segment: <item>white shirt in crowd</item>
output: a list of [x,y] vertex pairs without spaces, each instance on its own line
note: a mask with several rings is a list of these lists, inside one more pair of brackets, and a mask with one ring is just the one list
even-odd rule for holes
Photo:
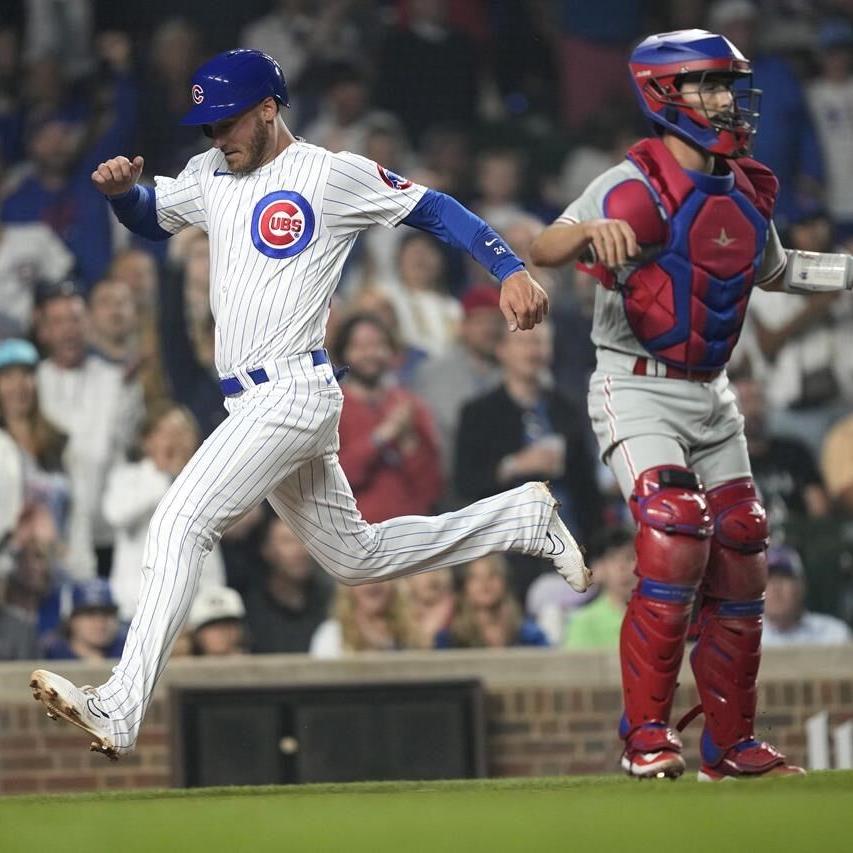
[[[762,376],[769,403],[773,407],[784,408],[799,400],[803,394],[806,377],[822,369],[832,369],[837,362],[836,354],[837,344],[835,330],[825,324],[819,324],[787,341],[772,362],[758,352],[752,352],[753,364],[757,370],[759,364],[763,367]],[[777,330],[788,323],[806,307],[809,297],[803,295],[769,292],[757,288],[753,290],[749,306],[749,313],[764,327],[771,331]]]
[[41,223],[0,224],[0,313],[18,335],[26,335],[31,326],[35,285],[39,280],[58,281],[69,274],[74,264],[73,256],[50,227]]
[[343,656],[343,636],[341,623],[335,619],[329,619],[319,625],[312,636],[309,649],[309,654],[319,659],[336,659]]
[[0,429],[0,497],[0,544],[14,528],[22,507],[23,487],[22,457],[16,444],[5,430]]
[[398,318],[400,336],[405,343],[418,348],[434,356],[440,356],[456,342],[462,317],[462,310],[460,302],[451,296],[431,291],[414,291],[395,283],[382,286],[382,291],[392,305]]
[[849,625],[837,618],[829,615],[805,611],[795,627],[783,631],[778,629],[765,617],[761,644],[765,647],[773,647],[803,645],[842,645],[849,642],[853,639]]
[[[135,612],[140,585],[148,525],[158,504],[174,481],[171,476],[157,468],[151,460],[146,458],[138,462],[119,464],[108,473],[102,507],[104,519],[115,528],[115,547],[110,580],[113,596],[119,608],[120,618],[129,622]],[[217,545],[204,560],[200,586],[219,587],[225,586],[225,569],[223,557]]]
[[826,162],[827,176],[826,184],[830,211],[835,219],[842,222],[853,222],[853,158],[850,153],[850,141],[853,136],[853,78],[843,81],[832,81],[819,78],[809,85],[807,92],[808,103],[814,120]]
[[753,369],[764,386],[769,404],[774,408],[787,408],[801,399],[812,377],[825,371],[833,377],[841,393],[848,394],[853,390],[853,359],[848,342],[853,331],[853,303],[842,298],[835,302],[824,320],[788,339],[772,361],[766,358],[760,350],[752,320],[756,321],[769,331],[776,331],[783,327],[807,307],[810,298],[804,295],[770,292],[757,288],[752,291],[744,334],[738,345],[735,358],[747,356]]
[[111,545],[114,533],[101,512],[101,500],[108,470],[122,460],[142,414],[143,407],[141,387],[135,382],[126,382],[122,369],[90,354],[78,369],[61,368],[50,359],[42,360],[37,369],[38,392],[43,414],[58,428],[69,435],[63,461],[71,482],[71,507],[68,535],[69,546],[67,569],[74,579],[85,579],[93,576],[95,569],[94,547]]

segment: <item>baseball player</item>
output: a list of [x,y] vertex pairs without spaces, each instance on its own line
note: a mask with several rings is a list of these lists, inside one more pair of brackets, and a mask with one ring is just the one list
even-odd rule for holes
[[631,147],[626,160],[600,175],[533,244],[533,262],[553,266],[576,260],[598,279],[593,333],[598,365],[590,383],[589,408],[603,458],[616,476],[636,522],[636,586],[622,625],[620,644],[624,701],[622,766],[630,775],[678,777],[685,769],[680,740],[670,725],[671,708],[695,596],[702,595],[698,643],[690,657],[705,719],[700,780],[797,772],[773,746],[753,738],[766,566],[767,521],[751,475],[742,421],[724,369],[739,336],[751,288],[804,292],[851,288],[851,258],[783,250],[771,220],[778,183],[771,171],[747,156],[758,113],[758,91],[733,87],[736,81],[750,76],[750,63],[726,38],[697,29],[649,36],[631,54],[630,69],[638,101],[655,134]]
[[546,295],[500,237],[488,225],[447,196],[415,184],[362,157],[344,152],[337,155],[293,137],[280,115],[289,98],[282,70],[269,56],[249,49],[218,54],[195,73],[191,91],[193,106],[182,122],[202,127],[213,147],[192,159],[176,179],[157,177],[155,189],[138,186],[144,160],[117,157],[100,164],[91,177],[127,228],[149,238],[164,239],[192,224],[206,230],[210,236],[211,306],[216,322],[216,364],[229,416],[201,446],[160,503],[149,526],[138,604],[122,657],[109,680],[98,688],[79,688],[56,674],[38,670],[30,678],[33,692],[52,716],[73,723],[93,737],[92,749],[114,758],[132,749],[153,690],[193,602],[202,560],[228,526],[265,498],[300,537],[318,562],[342,584],[357,585],[460,564],[496,551],[514,550],[545,556],[576,590],[586,589],[591,579],[576,544],[555,511],[555,500],[543,483],[530,483],[441,517],[402,517],[371,526],[361,518],[338,461],[338,426],[343,397],[323,346],[330,297],[359,232],[375,222],[392,228],[403,221],[465,249],[502,282],[500,304],[511,330],[532,328],[549,309]]

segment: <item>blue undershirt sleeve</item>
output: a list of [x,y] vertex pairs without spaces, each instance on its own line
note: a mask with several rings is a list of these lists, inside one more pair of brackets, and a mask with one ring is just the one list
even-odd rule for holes
[[410,213],[401,221],[405,224],[433,234],[450,245],[465,250],[479,263],[501,282],[511,274],[525,267],[523,262],[516,256],[505,242],[489,225],[450,196],[434,190],[428,189]]
[[117,217],[122,224],[134,233],[152,240],[165,240],[173,235],[161,227],[157,221],[155,189],[136,184],[125,194],[107,198]]

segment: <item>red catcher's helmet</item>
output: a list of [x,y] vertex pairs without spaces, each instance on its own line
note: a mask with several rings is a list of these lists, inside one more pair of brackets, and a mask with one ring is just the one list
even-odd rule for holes
[[[692,29],[649,36],[635,48],[629,60],[631,76],[641,109],[658,133],[670,132],[711,153],[727,157],[738,157],[748,154],[757,125],[760,90],[751,88],[751,64],[727,38],[703,30]],[[725,80],[733,87],[742,79],[748,88],[733,88],[733,111],[711,116],[686,104],[679,88],[687,75],[701,83],[707,78]]]

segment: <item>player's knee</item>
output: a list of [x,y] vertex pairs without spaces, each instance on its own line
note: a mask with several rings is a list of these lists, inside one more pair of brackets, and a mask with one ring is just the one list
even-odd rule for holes
[[742,478],[718,486],[708,492],[708,501],[714,521],[714,540],[724,547],[747,554],[761,552],[767,547],[769,532],[766,513],[759,499],[755,485],[751,478]]
[[209,523],[191,502],[180,505],[164,501],[158,507],[153,516],[149,526],[148,539],[154,541],[150,544],[172,542],[189,543],[202,548],[205,552],[211,550],[213,543],[212,529]]
[[374,577],[364,569],[358,571],[347,565],[330,558],[325,554],[317,552],[309,548],[312,556],[321,569],[329,575],[337,583],[349,587],[357,586],[374,581]]
[[697,586],[703,577],[710,553],[710,538],[713,528],[708,504],[702,487],[694,473],[683,467],[663,466],[643,471],[637,479],[631,501],[631,509],[638,526],[636,542],[638,573],[641,577],[679,585]]
[[342,569],[338,566],[331,568],[323,566],[334,578],[340,584],[344,586],[351,587],[357,586],[371,582],[372,578],[368,576],[356,574],[348,570]]
[[708,496],[714,519],[714,527],[708,571],[704,588],[707,595],[717,599],[735,601],[750,601],[762,598],[767,582],[767,570],[766,549],[769,532],[765,511],[758,497],[754,482],[748,477],[720,485],[709,491]]

